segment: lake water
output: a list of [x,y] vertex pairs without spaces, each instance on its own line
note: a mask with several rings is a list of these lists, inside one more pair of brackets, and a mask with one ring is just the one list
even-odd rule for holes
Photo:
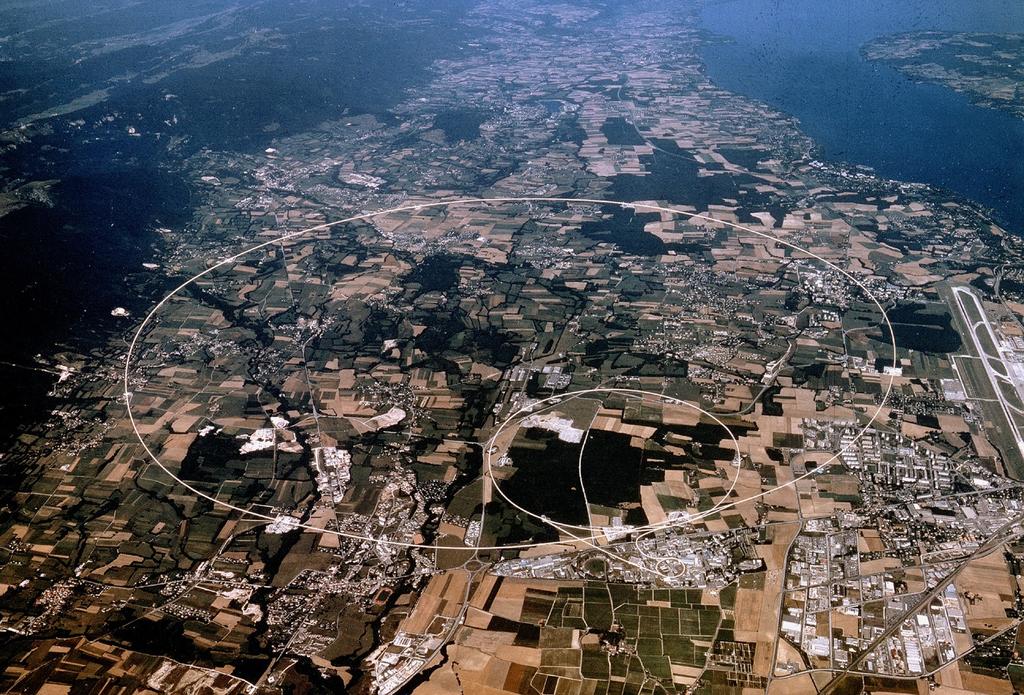
[[710,78],[723,88],[756,98],[800,119],[803,130],[822,146],[826,158],[869,166],[882,176],[946,187],[993,210],[997,219],[1014,232],[1024,233],[1024,122],[1006,113],[972,105],[967,97],[939,85],[915,83],[885,64],[864,60],[859,51],[867,41],[888,34],[925,30],[1024,32],[1024,3],[1014,0],[733,0],[705,4],[702,13],[703,29],[721,39],[703,47],[702,54]]

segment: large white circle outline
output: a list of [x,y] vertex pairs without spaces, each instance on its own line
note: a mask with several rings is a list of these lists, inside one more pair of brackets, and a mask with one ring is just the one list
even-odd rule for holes
[[[824,462],[787,482],[719,507],[716,512],[757,499],[794,485],[824,469],[854,446],[880,416],[887,403],[894,385],[898,357],[894,331],[886,310],[868,287],[846,270],[819,255],[773,235],[739,224],[688,211],[647,203],[585,198],[551,197],[509,197],[468,198],[410,204],[357,215],[283,234],[245,249],[221,260],[182,282],[156,304],[147,314],[134,333],[125,358],[123,380],[127,417],[136,437],[151,461],[173,480],[197,496],[219,507],[265,521],[276,521],[275,517],[225,502],[188,484],[167,468],[152,451],[140,432],[131,407],[131,362],[143,333],[154,317],[168,302],[191,284],[221,268],[233,264],[242,257],[265,248],[308,234],[342,225],[397,213],[460,206],[492,204],[541,203],[609,206],[660,213],[707,221],[761,237],[820,262],[839,273],[864,292],[879,311],[891,339],[894,371],[890,374],[883,397],[871,417],[850,442]],[[459,550],[460,546],[444,546],[433,544],[420,544],[368,536],[296,522],[295,528],[393,547],[429,550]],[[605,537],[603,533],[567,541],[551,541],[493,546],[464,546],[470,550],[511,550],[550,546],[564,546],[567,542],[592,541]],[[699,515],[674,522],[679,527],[692,523]]]

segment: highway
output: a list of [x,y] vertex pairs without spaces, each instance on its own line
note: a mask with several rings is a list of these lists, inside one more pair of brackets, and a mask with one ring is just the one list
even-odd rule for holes
[[[898,631],[903,623],[928,606],[931,601],[973,561],[991,553],[1016,536],[1021,536],[1022,530],[1019,526],[1024,519],[1024,514],[1012,518],[994,532],[992,537],[963,559],[949,572],[938,581],[933,588],[923,593],[921,597],[896,619],[890,621],[887,628],[874,639],[840,672],[819,691],[819,695],[827,695],[835,689],[846,676],[859,674],[858,668],[893,634]],[[870,674],[882,676],[884,674]]]

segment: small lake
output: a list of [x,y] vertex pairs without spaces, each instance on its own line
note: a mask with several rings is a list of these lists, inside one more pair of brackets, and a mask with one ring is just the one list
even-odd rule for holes
[[885,177],[942,186],[992,209],[1000,222],[1016,233],[1024,233],[1024,121],[1004,112],[972,105],[967,97],[942,86],[912,82],[887,65],[863,59],[859,50],[869,40],[889,34],[925,30],[1024,32],[1024,3],[1012,0],[728,0],[706,3],[702,11],[702,28],[719,39],[704,46],[701,52],[710,78],[721,87],[765,102],[800,119],[802,129],[819,143],[827,159],[869,166]]

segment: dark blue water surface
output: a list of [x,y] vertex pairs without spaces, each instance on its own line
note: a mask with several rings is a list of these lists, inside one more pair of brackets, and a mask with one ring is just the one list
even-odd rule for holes
[[994,210],[995,217],[1012,231],[1024,234],[1024,121],[1000,111],[974,106],[965,96],[942,86],[912,82],[887,65],[865,60],[859,51],[867,41],[888,34],[925,30],[1024,32],[1024,2],[1017,0],[742,0],[706,3],[702,13],[703,29],[728,41],[712,41],[701,50],[710,78],[722,87],[761,100],[800,119],[803,130],[821,145],[827,158],[873,167],[881,176],[942,186]]

